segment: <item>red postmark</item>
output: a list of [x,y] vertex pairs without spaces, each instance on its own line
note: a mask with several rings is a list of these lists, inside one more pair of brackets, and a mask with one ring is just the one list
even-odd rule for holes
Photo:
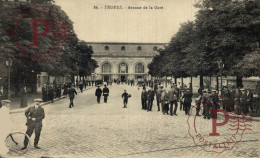
[[69,40],[72,35],[72,25],[69,23],[64,23],[64,21],[58,13],[49,7],[47,6],[32,5],[32,6],[25,8],[21,9],[16,15],[12,17],[11,21],[11,25],[9,29],[9,43],[11,47],[12,47],[14,51],[16,56],[21,58],[27,62],[38,63],[42,63],[49,60],[54,59],[59,52],[63,51],[64,47],[64,43]]
[[[242,110],[237,102],[227,97],[223,96],[223,99],[224,100],[210,101],[210,98],[214,95],[212,95],[199,100],[201,104],[200,108],[198,108],[198,105],[192,106],[190,111],[190,115],[187,121],[188,125],[188,132],[191,137],[196,145],[204,150],[204,151],[209,152],[223,153],[224,151],[231,150],[242,140],[245,130],[251,130],[251,118],[249,114],[245,114],[241,112]],[[229,112],[223,109],[212,108],[213,102],[216,103],[213,107],[218,107],[215,105],[221,103],[233,111]],[[209,110],[211,112],[206,114],[210,114],[210,118],[204,117],[200,117],[196,115],[199,111],[199,114],[204,113],[205,117],[205,111]],[[198,112],[195,111],[197,107]],[[220,95],[219,98],[222,98]]]

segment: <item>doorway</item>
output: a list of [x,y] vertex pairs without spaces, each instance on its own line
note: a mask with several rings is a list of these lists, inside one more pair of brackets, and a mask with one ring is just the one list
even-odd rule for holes
[[104,78],[104,82],[105,82],[109,81],[110,77],[107,75],[105,75]]
[[126,76],[122,75],[121,78],[121,82],[125,82],[126,80]]

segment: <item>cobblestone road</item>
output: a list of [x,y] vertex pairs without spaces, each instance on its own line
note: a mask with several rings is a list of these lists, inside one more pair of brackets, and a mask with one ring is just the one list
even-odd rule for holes
[[[130,87],[126,85],[115,86],[110,87],[110,95],[107,103],[96,104],[96,99],[94,96],[95,89],[88,90],[82,94],[78,94],[75,99],[75,107],[71,109],[68,108],[69,103],[69,99],[67,98],[51,104],[44,106],[46,117],[43,122],[43,127],[39,144],[42,149],[38,150],[31,146],[27,152],[23,155],[17,155],[14,153],[10,153],[10,157],[104,157],[220,157],[259,157],[260,148],[259,143],[259,122],[252,122],[252,130],[245,131],[242,142],[236,145],[233,150],[225,152],[221,154],[213,153],[209,153],[196,146],[188,133],[187,117],[183,112],[178,110],[178,116],[163,115],[161,112],[157,112],[157,108],[154,101],[153,112],[141,111],[140,98],[141,89],[139,92],[136,87]],[[25,124],[26,120],[23,113],[16,113],[11,115],[11,118],[14,123],[13,131],[18,131],[25,132],[26,129]],[[121,95],[126,88],[132,96],[129,100],[128,109],[123,108]],[[198,118],[198,125],[203,126],[210,131],[211,120],[206,120]],[[218,133],[225,129],[219,128]],[[225,132],[226,136],[231,133]]]

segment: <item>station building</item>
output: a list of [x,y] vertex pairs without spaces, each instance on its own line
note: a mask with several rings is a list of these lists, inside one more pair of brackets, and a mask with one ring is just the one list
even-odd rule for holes
[[126,43],[104,42],[87,42],[89,47],[94,51],[93,57],[97,62],[99,66],[95,71],[97,81],[98,80],[102,80],[104,81],[118,79],[121,81],[132,80],[136,80],[140,78],[144,79],[148,77],[148,64],[152,61],[153,57],[157,54],[159,49],[163,49],[166,45],[166,43]]

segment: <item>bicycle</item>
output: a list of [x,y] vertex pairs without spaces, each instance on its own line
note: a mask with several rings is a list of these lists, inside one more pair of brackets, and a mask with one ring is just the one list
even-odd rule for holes
[[[11,133],[6,137],[5,142],[6,145],[9,150],[9,152],[15,152],[15,153],[20,155],[26,153],[28,149],[28,148],[30,145],[30,138],[27,134],[20,132],[13,132],[15,133]],[[23,148],[24,144],[24,140],[27,136],[28,141],[28,145],[26,149],[24,150],[20,150]]]

